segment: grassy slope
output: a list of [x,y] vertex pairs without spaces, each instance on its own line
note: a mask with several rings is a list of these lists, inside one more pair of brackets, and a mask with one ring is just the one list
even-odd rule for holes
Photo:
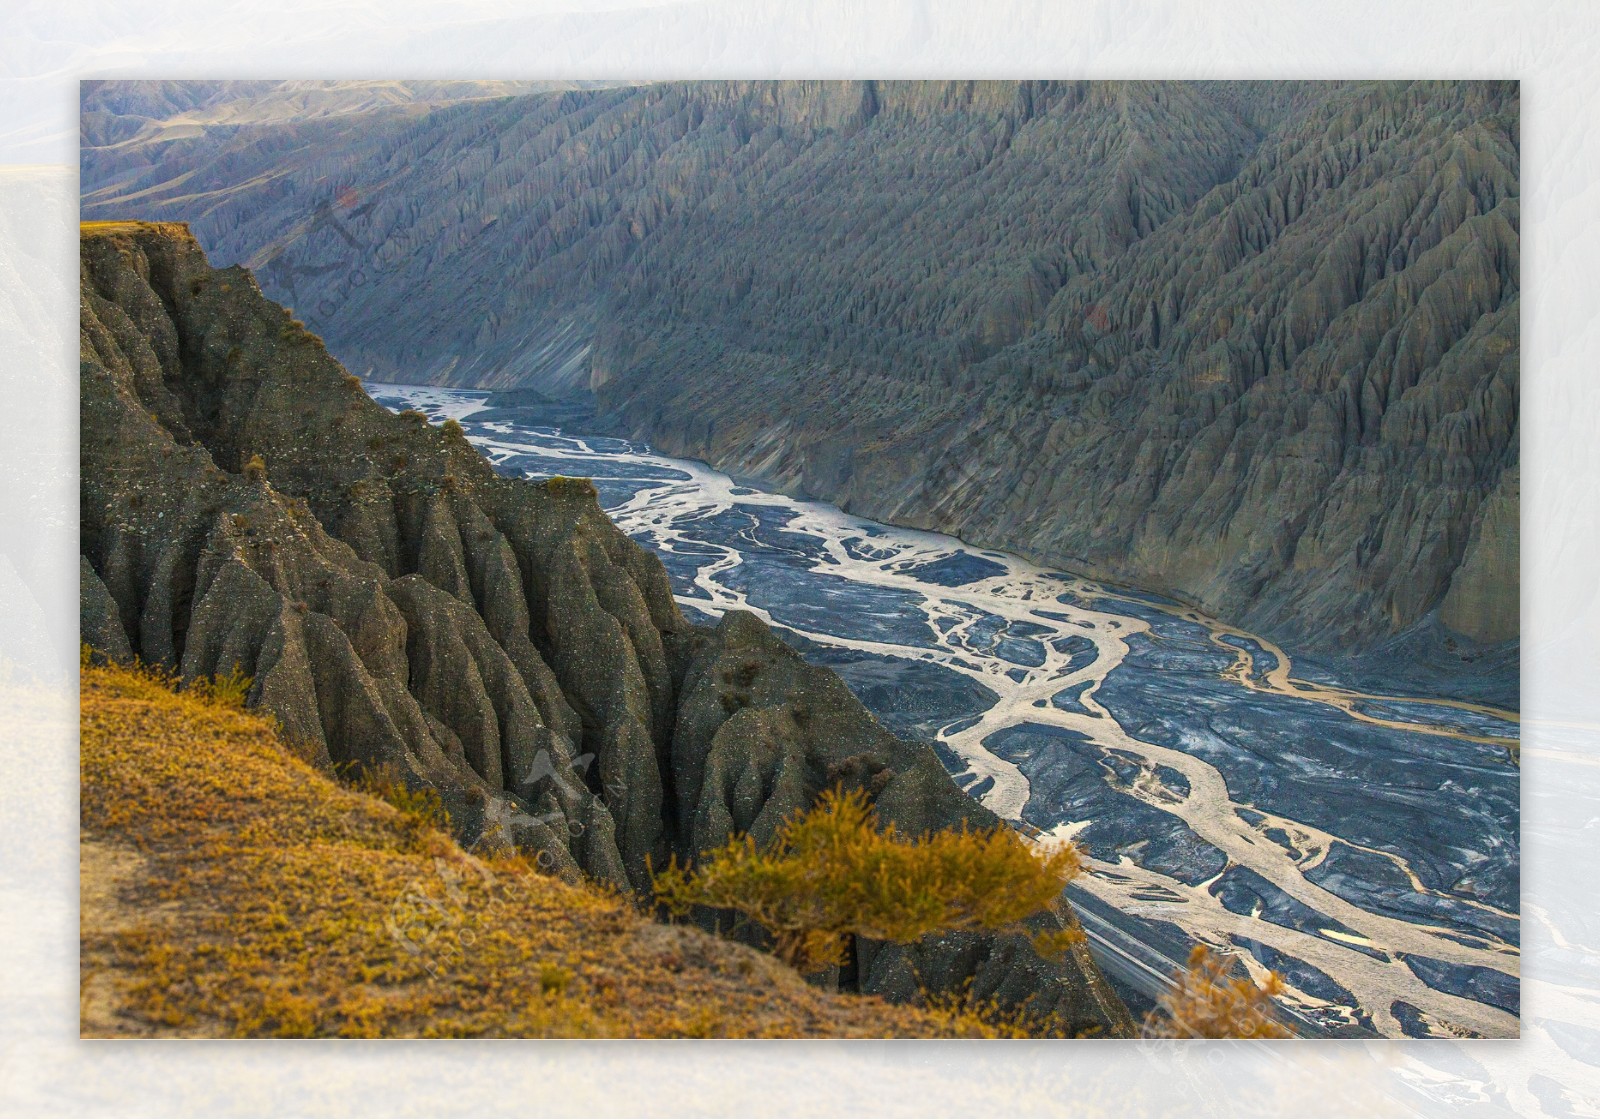
[[339,785],[297,758],[262,717],[124,669],[84,667],[81,689],[81,1030],[87,1036],[916,1036],[987,1032],[971,1019],[819,991],[764,954],[688,929],[653,923],[618,896],[539,874],[522,860],[483,860],[465,852],[422,815]]

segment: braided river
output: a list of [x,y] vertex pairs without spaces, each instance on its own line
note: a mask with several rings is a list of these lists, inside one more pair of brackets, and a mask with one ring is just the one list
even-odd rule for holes
[[1519,713],[1439,697],[1373,694],[1342,686],[1332,672],[1259,637],[1158,596],[1094,582],[938,534],[885,525],[735,480],[699,462],[668,458],[639,442],[495,419],[482,392],[371,384],[372,395],[390,408],[416,408],[436,423],[453,416],[499,472],[517,477],[590,476],[610,517],[663,560],[684,613],[705,623],[736,607],[762,617],[811,661],[834,668],[888,729],[934,744],[956,784],[1028,835],[1072,840],[1089,858],[1069,893],[1103,967],[1136,1011],[1153,999],[1196,941],[1233,951],[1254,976],[1274,969],[1285,983],[1284,1002],[1301,1034],[1344,1036],[1511,1037],[1519,1032]]

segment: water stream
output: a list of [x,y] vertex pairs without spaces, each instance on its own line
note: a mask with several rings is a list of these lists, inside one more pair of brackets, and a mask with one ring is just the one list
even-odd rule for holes
[[461,420],[469,438],[503,474],[590,476],[616,524],[663,559],[684,612],[705,622],[734,607],[760,615],[813,661],[836,669],[880,720],[896,733],[933,742],[959,786],[1031,835],[1072,839],[1090,858],[1071,895],[1109,973],[1125,988],[1150,995],[1196,940],[1233,948],[1253,973],[1273,968],[1287,981],[1287,1003],[1308,1033],[1513,1037],[1519,1008],[1518,713],[1436,697],[1376,695],[1339,686],[1325,667],[1298,675],[1293,655],[1271,642],[1154,595],[1106,586],[937,534],[892,527],[733,480],[701,463],[664,457],[638,442],[494,420],[476,391],[369,386],[383,404]]

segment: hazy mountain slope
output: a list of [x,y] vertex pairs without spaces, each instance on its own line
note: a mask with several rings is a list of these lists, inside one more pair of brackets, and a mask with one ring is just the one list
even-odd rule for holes
[[223,260],[248,260],[359,368],[403,380],[595,390],[611,421],[664,447],[818,494],[869,516],[920,525],[1189,598],[1233,620],[1335,650],[1437,625],[1484,643],[1517,636],[1518,102],[1514,83],[698,83],[566,93],[450,105],[414,118],[339,119],[208,131],[161,147],[84,151],[85,216],[141,211],[190,219]]
[[205,127],[294,122],[354,113],[363,114],[395,109],[414,112],[458,101],[594,86],[604,83],[543,81],[249,80],[207,82],[185,81],[117,81],[85,80],[80,95],[80,129],[83,137],[98,145],[116,145],[119,141],[158,142],[197,134]]
[[[84,226],[81,242],[81,560],[83,639],[98,650],[176,669],[187,679],[236,669],[253,678],[249,701],[275,714],[287,739],[324,764],[391,767],[408,781],[436,787],[465,837],[537,851],[542,865],[641,889],[671,855],[688,860],[737,829],[765,840],[781,820],[836,784],[869,789],[883,818],[910,832],[996,819],[954,786],[929,745],[898,740],[882,728],[831,671],[809,666],[751,615],[731,611],[714,630],[690,626],[676,608],[661,561],[630,541],[603,515],[587,480],[534,483],[498,477],[459,432],[386,411],[241,268],[213,269],[185,227],[115,223]],[[861,957],[866,990],[904,999],[918,976],[935,988],[960,985],[1062,1011],[1072,1023],[1118,1032],[1131,1026],[1086,951],[1046,963],[1019,937],[961,937],[914,950],[871,946]]]

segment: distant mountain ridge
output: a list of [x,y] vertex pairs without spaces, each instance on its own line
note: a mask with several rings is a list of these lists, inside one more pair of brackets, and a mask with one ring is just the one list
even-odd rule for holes
[[665,449],[826,498],[862,515],[927,528],[1188,599],[1223,617],[1330,652],[1375,647],[1409,636],[1445,660],[1515,643],[1518,631],[1519,115],[1516,83],[722,82],[554,92],[437,105],[424,112],[208,127],[192,137],[83,149],[84,217],[185,217],[218,259],[255,266],[267,291],[294,305],[352,367],[397,380],[594,393],[607,421]]
[[131,143],[165,142],[199,134],[204,128],[299,122],[340,115],[379,113],[391,110],[415,113],[453,102],[600,86],[607,83],[546,81],[246,80],[208,82],[84,80],[80,96],[80,132],[85,141],[101,146]]

